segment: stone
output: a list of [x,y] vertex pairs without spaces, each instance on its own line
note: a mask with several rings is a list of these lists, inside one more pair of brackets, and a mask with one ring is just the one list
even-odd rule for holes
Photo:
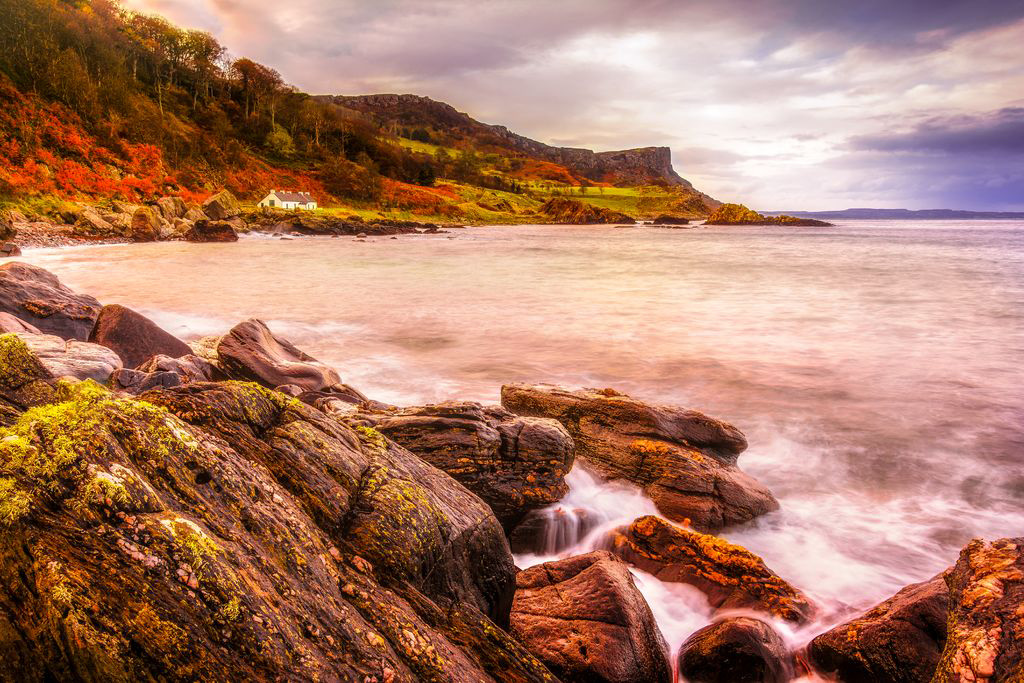
[[752,210],[743,205],[726,203],[716,208],[705,221],[705,225],[782,225],[816,227],[825,227],[834,225],[828,222],[812,219],[798,218],[786,215],[772,216],[766,216]]
[[180,218],[184,217],[187,211],[187,207],[184,201],[179,197],[171,196],[163,197],[156,200],[156,205],[164,218],[169,222],[173,222],[175,218]]
[[191,354],[191,349],[187,344],[162,329],[146,317],[124,306],[114,304],[105,306],[101,309],[88,341],[108,347],[117,353],[128,368],[136,367],[154,355],[177,357]]
[[78,380],[90,379],[102,383],[108,381],[112,373],[123,366],[121,359],[111,350],[101,345],[73,340],[68,341],[54,335],[23,333],[17,334],[50,375],[56,378],[69,377]]
[[17,232],[16,224],[19,218],[24,222],[24,217],[18,212],[8,210],[6,211],[0,211],[0,240],[8,240],[14,237]]
[[39,267],[19,262],[0,264],[0,312],[7,312],[34,326],[46,334],[53,334],[66,339],[87,340],[101,307],[96,299],[90,296],[77,294],[62,284],[56,276]]
[[133,241],[141,242],[148,241],[154,241],[159,238],[162,226],[160,217],[152,207],[146,206],[140,206],[133,213],[128,235]]
[[292,383],[306,391],[324,391],[341,384],[341,379],[336,371],[301,351],[289,342],[274,335],[261,320],[252,319],[238,324],[216,343],[216,351],[220,368],[230,377],[249,381],[255,381],[269,388]]
[[712,531],[748,521],[762,514],[778,509],[778,503],[769,491],[738,468],[737,459],[747,445],[744,435],[733,426],[696,411],[645,403],[610,389],[573,391],[550,385],[503,385],[501,392],[502,405],[518,415],[554,418],[562,423],[574,439],[577,455],[608,478],[629,480],[640,486],[666,517],[699,530]]
[[691,222],[689,219],[669,214],[660,214],[652,220],[652,224],[657,225],[687,225]]
[[[510,613],[516,573],[500,526],[488,507],[451,478],[377,434],[351,429],[303,404],[251,383],[196,383],[144,394],[139,400],[111,394],[89,381],[69,387],[58,403],[25,414],[0,435],[0,462],[4,462],[4,542],[0,547],[0,680],[51,681],[166,680],[416,681],[557,683],[543,665],[502,629]],[[35,443],[38,458],[15,457]]]
[[814,638],[808,648],[809,657],[816,667],[824,673],[837,676],[846,683],[912,683],[931,680],[946,641],[949,594],[943,574],[928,581],[910,585],[865,613]]
[[516,416],[499,407],[486,408],[473,402],[448,402],[440,404],[392,410],[384,413],[362,412],[355,419],[368,424],[431,464],[446,472],[484,500],[489,505],[506,530],[510,530],[530,511],[558,501],[569,491],[563,479],[573,465],[573,442],[566,430],[555,420]]
[[635,219],[623,213],[576,200],[563,197],[552,197],[537,209],[537,213],[543,216],[552,223],[563,224],[635,224]]
[[22,251],[18,245],[12,242],[4,242],[0,244],[0,257],[8,258],[22,255]]
[[43,365],[18,334],[12,333],[0,334],[0,424],[8,425],[15,421],[23,411],[32,406],[47,403],[53,399],[56,393],[52,384],[53,376]]
[[232,194],[228,190],[223,190],[206,199],[202,205],[202,210],[206,217],[214,221],[218,221],[237,216],[241,213],[241,208],[238,202]]
[[543,564],[520,571],[516,578],[516,589],[511,618],[511,633],[564,683],[667,683],[673,679],[667,646],[648,605],[634,583],[627,566],[608,552],[598,551]]
[[200,209],[196,207],[193,207],[188,209],[182,218],[190,223],[193,223],[197,221],[207,219],[206,214]]
[[785,643],[777,632],[768,624],[760,620],[747,617],[735,617],[722,620],[701,629],[689,637],[682,645],[678,657],[678,669],[680,676],[690,683],[787,683],[795,678],[793,659]]
[[990,541],[976,539],[963,548],[957,562],[946,576],[949,598],[947,639],[931,683],[1007,683],[1024,681],[1024,536]]
[[515,554],[527,554],[532,553],[549,555],[559,553],[574,546],[600,525],[603,520],[591,510],[584,508],[549,507],[529,512],[514,528],[509,534],[510,547]]
[[608,540],[610,551],[632,565],[664,581],[692,585],[704,593],[712,607],[720,609],[754,609],[794,623],[805,623],[814,615],[815,609],[807,597],[767,567],[762,559],[744,548],[714,536],[686,530],[653,516],[645,516],[611,533]]
[[0,334],[12,332],[26,332],[36,334],[41,334],[40,330],[34,326],[7,312],[0,312]]
[[226,221],[220,221],[198,220],[184,234],[184,238],[190,242],[237,242],[238,236],[232,224]]
[[90,206],[80,212],[75,224],[78,231],[90,235],[105,236],[119,234],[120,232],[115,226],[99,215],[97,211]]

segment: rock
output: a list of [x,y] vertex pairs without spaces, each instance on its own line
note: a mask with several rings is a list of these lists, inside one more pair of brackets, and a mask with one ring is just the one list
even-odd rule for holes
[[1024,681],[1024,537],[1002,539],[990,542],[976,539],[963,548],[957,562],[946,577],[949,594],[948,630],[946,643],[931,683],[1006,683]]
[[101,309],[93,329],[89,337],[89,341],[108,347],[117,353],[128,368],[136,367],[154,355],[177,357],[191,354],[190,346],[162,329],[146,317],[126,307],[114,304],[105,306]]
[[89,235],[94,235],[105,236],[119,234],[120,231],[113,225],[105,219],[101,217],[95,209],[88,207],[80,212],[75,224],[79,231]]
[[114,371],[122,367],[122,361],[112,350],[97,344],[72,340],[68,341],[54,335],[24,333],[16,333],[48,373],[56,378],[69,377],[78,380],[90,379],[99,382],[106,382]]
[[609,537],[610,550],[624,560],[664,581],[693,585],[704,593],[712,607],[723,609],[753,608],[792,622],[804,623],[814,614],[814,608],[806,596],[770,570],[758,556],[741,547],[714,536],[681,529],[655,516],[645,516],[634,521],[631,525],[617,529]]
[[532,567],[518,573],[516,580],[516,590],[511,619],[511,633],[564,683],[595,683],[668,682],[673,679],[667,646],[649,607],[636,587],[626,565],[606,552],[598,551]]
[[289,342],[275,336],[262,321],[253,319],[238,324],[217,342],[216,350],[220,367],[229,377],[257,382],[269,388],[292,383],[306,391],[325,391],[340,384],[341,380],[336,371],[301,351]]
[[133,213],[112,212],[103,214],[102,219],[114,228],[116,234],[126,234],[129,230],[131,225]]
[[786,215],[772,216],[765,216],[742,205],[736,204],[723,204],[715,209],[705,221],[706,225],[781,225],[804,226],[832,226],[833,224],[823,221],[812,219],[804,219]]
[[362,232],[361,232],[356,235],[356,238],[360,239],[364,239],[367,237],[366,233]]
[[40,330],[34,326],[7,312],[0,312],[0,334],[12,332],[26,332],[36,334],[41,334]]
[[173,223],[174,219],[180,218],[184,217],[188,209],[185,203],[180,197],[171,196],[163,197],[156,200],[156,205],[164,218],[169,222]]
[[746,617],[734,617],[717,622],[701,629],[689,637],[681,647],[678,658],[679,675],[691,683],[787,683],[795,677],[792,657],[781,637],[770,625],[760,620]]
[[91,296],[75,294],[72,290],[62,285],[56,276],[39,267],[19,262],[0,264],[0,312],[7,312],[33,325],[46,334],[53,334],[66,339],[87,340],[100,310],[99,302]]
[[523,519],[509,534],[510,547],[515,554],[537,553],[550,555],[561,552],[575,545],[583,539],[603,521],[586,508],[568,508],[557,507],[531,511]]
[[537,213],[547,217],[552,223],[563,224],[609,224],[622,223],[631,224],[635,222],[633,218],[623,213],[606,208],[596,207],[588,203],[562,197],[555,197],[546,201],[542,206],[537,209]]
[[[0,545],[0,679],[29,681],[194,680],[391,681],[512,681],[556,683],[544,666],[500,627],[510,610],[515,571],[499,524],[484,504],[449,477],[377,434],[353,430],[303,404],[252,384],[233,382],[150,391],[139,400],[111,395],[91,382],[70,386],[57,404],[26,414],[0,436],[4,499],[4,543]],[[35,443],[39,458],[13,457]]]
[[[54,398],[55,391],[51,383],[54,378],[20,337],[13,333],[0,334],[0,424],[9,425],[17,419],[21,412],[32,406],[49,402]],[[0,494],[1,499],[7,494]]]
[[907,586],[891,598],[874,607],[864,614],[814,638],[808,648],[808,654],[817,668],[826,673],[836,675],[843,681],[849,683],[911,683],[931,681],[946,640],[946,619],[949,595],[944,576],[940,575],[931,580]]
[[234,227],[226,221],[218,221],[198,220],[183,234],[186,240],[192,242],[235,242],[239,239]]
[[502,405],[516,414],[554,418],[563,424],[575,440],[577,457],[583,458],[606,477],[630,480],[641,486],[666,517],[701,530],[710,531],[741,523],[779,507],[770,492],[736,467],[738,456],[747,447],[746,439],[737,428],[696,411],[647,404],[609,389],[572,391],[550,385],[513,385],[501,387]]
[[22,255],[22,251],[18,245],[12,242],[4,242],[0,244],[0,257],[8,258]]
[[159,238],[162,226],[159,216],[153,208],[146,206],[141,206],[133,213],[128,235],[133,241],[154,241]]
[[[17,217],[13,215],[15,212],[9,210],[0,212],[0,240],[7,240],[12,238],[16,235],[17,229],[15,224]],[[24,221],[24,216],[20,218]]]
[[667,214],[662,214],[652,219],[652,224],[657,225],[687,225],[691,222],[689,219]]
[[219,373],[208,361],[193,355],[187,355],[177,358],[157,354],[134,369],[122,369],[114,372],[111,377],[111,386],[135,395],[154,388],[168,388],[194,382],[204,382],[219,378]]
[[237,216],[241,213],[241,208],[238,202],[232,194],[228,190],[223,190],[208,198],[202,205],[202,210],[206,217],[214,221],[218,221]]
[[207,219],[206,215],[201,209],[194,207],[188,209],[182,218],[190,223],[193,223],[197,221]]
[[484,500],[491,508],[506,530],[511,530],[529,511],[558,501],[569,491],[563,479],[573,464],[573,441],[561,425],[554,420],[518,417],[499,407],[486,408],[472,402],[447,402],[441,404],[408,408],[382,413],[363,412],[357,417],[431,464],[446,472]]

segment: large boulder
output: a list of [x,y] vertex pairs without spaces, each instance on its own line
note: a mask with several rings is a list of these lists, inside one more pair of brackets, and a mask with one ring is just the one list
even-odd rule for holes
[[573,508],[558,506],[531,511],[514,528],[509,534],[509,542],[513,553],[520,554],[534,553],[548,555],[559,553],[576,545],[605,520],[602,516],[591,509],[579,507]]
[[163,225],[159,214],[152,207],[146,206],[141,206],[134,211],[128,233],[128,237],[134,241],[140,242],[153,241],[159,239]]
[[814,638],[808,648],[808,654],[817,668],[828,674],[833,674],[846,683],[914,683],[931,681],[946,640],[946,623],[949,595],[944,576],[940,575],[928,581],[907,586],[892,597],[859,616]]
[[645,516],[611,533],[609,541],[611,551],[629,563],[653,575],[662,581],[683,583],[694,586],[704,593],[712,607],[724,609],[750,609],[759,610],[785,620],[800,623],[806,622],[814,613],[814,608],[806,596],[768,568],[762,559],[744,548],[714,536],[681,529],[655,516]]
[[781,636],[768,624],[761,620],[747,617],[733,617],[714,623],[695,632],[681,646],[677,660],[679,675],[689,683],[787,683],[795,677],[793,658]]
[[25,681],[230,680],[305,680],[377,682],[454,681],[555,681],[542,664],[499,627],[509,616],[515,571],[499,524],[485,505],[448,476],[375,433],[352,430],[305,405],[253,384],[228,381],[149,392],[139,400],[113,396],[91,382],[68,387],[58,403],[28,412],[0,436],[3,543],[0,552],[0,679]]
[[195,222],[192,226],[184,231],[184,236],[187,241],[192,242],[234,242],[238,240],[238,236],[235,229],[231,223],[227,221],[218,221],[200,220]]
[[949,592],[949,604],[947,640],[931,683],[1016,683],[1024,680],[1024,536],[993,541],[974,540],[961,551],[958,561],[945,577]]
[[162,329],[146,317],[124,306],[113,304],[102,307],[88,341],[108,347],[118,354],[126,367],[133,368],[155,355],[178,357],[190,354],[191,350],[187,344]]
[[216,353],[220,367],[229,377],[257,382],[270,388],[286,385],[294,385],[305,391],[321,392],[340,385],[341,380],[337,372],[297,348],[289,342],[274,335],[262,320],[252,319],[238,324],[216,343]]
[[598,551],[532,567],[518,573],[511,622],[511,632],[564,683],[667,683],[673,679],[667,646],[648,605],[636,587],[627,566],[608,552]]
[[53,335],[16,333],[44,368],[55,378],[67,377],[77,380],[93,380],[99,382],[106,382],[114,371],[122,367],[123,363],[116,353],[107,347],[92,343],[73,340],[68,341]]
[[21,337],[13,333],[0,334],[0,424],[8,425],[18,418],[23,411],[31,406],[46,403],[53,399],[55,391],[52,385],[54,376],[40,361]]
[[203,213],[210,219],[214,221],[219,221],[238,216],[241,212],[241,208],[238,202],[232,194],[228,190],[223,190],[203,201],[202,207]]
[[163,197],[156,200],[156,206],[165,220],[172,223],[175,219],[184,217],[188,209],[185,203],[180,197],[171,196]]
[[217,379],[219,374],[216,368],[205,359],[189,354],[177,358],[161,355],[154,356],[134,369],[122,369],[114,372],[111,377],[111,384],[114,388],[134,394],[156,388],[168,388],[193,382],[203,382]]
[[726,526],[741,523],[778,508],[778,503],[767,489],[737,468],[737,458],[748,444],[742,433],[733,426],[692,410],[648,404],[609,389],[572,391],[551,385],[528,385],[514,384],[501,387],[502,406],[520,415],[554,418],[563,424],[575,440],[577,457],[583,458],[606,477],[630,480],[640,485],[666,517],[704,531],[714,531]]
[[91,296],[77,294],[62,284],[55,275],[39,267],[19,262],[0,264],[0,312],[7,312],[39,329],[44,333],[57,335],[65,339],[87,340],[101,308],[100,303]]
[[8,210],[9,211],[0,211],[0,240],[7,240],[12,238],[17,234],[16,218],[13,214],[13,212]]
[[26,332],[36,334],[42,333],[39,329],[27,322],[7,312],[0,312],[0,334],[11,332]]
[[87,235],[106,236],[120,234],[120,230],[100,215],[97,210],[91,207],[87,207],[80,212],[75,225],[76,231]]
[[436,467],[446,472],[483,499],[492,509],[506,530],[510,530],[530,511],[558,501],[569,491],[563,479],[573,465],[573,441],[564,428],[556,421],[542,418],[518,417],[499,407],[485,407],[473,402],[448,402],[435,405],[361,413],[355,417],[376,429]]

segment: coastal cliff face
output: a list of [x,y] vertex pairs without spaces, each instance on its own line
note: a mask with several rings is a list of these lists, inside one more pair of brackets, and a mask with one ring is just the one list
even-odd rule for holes
[[635,185],[664,183],[694,191],[691,183],[677,174],[672,165],[669,147],[652,146],[618,151],[596,152],[588,149],[551,146],[515,133],[504,126],[484,124],[457,110],[449,104],[422,96],[407,94],[377,94],[357,96],[335,96],[327,98],[336,104],[371,116],[384,124],[391,123],[407,126],[429,125],[473,139],[482,144],[498,146],[534,158],[556,163],[593,180],[607,180],[618,183]]

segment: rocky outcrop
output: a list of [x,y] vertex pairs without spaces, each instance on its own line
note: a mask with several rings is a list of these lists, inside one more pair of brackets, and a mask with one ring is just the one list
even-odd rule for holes
[[271,209],[261,209],[244,215],[245,222],[256,230],[282,234],[315,235],[332,235],[375,236],[441,232],[441,226],[433,223],[420,223],[412,221],[386,220],[363,221],[359,216],[342,217],[328,214],[310,214],[306,212],[287,212]]
[[114,352],[107,347],[92,343],[73,340],[68,341],[56,336],[26,333],[17,333],[17,335],[46,371],[54,378],[71,378],[77,380],[89,379],[99,382],[106,382],[114,371],[122,367],[122,361]]
[[662,513],[671,519],[708,531],[743,522],[778,508],[778,503],[767,489],[738,469],[735,462],[748,443],[742,433],[733,426],[692,410],[647,404],[609,389],[572,391],[549,385],[507,385],[501,388],[502,404],[516,414],[554,418],[563,424],[575,440],[577,457],[583,458],[607,477],[630,480],[640,485]]
[[172,196],[158,198],[155,203],[162,216],[166,221],[171,222],[178,218],[182,218],[186,215],[188,208],[184,201],[180,197]]
[[555,681],[541,663],[498,627],[509,618],[515,571],[499,524],[485,505],[450,478],[371,430],[355,431],[298,402],[250,383],[227,382],[148,392],[141,401],[112,396],[91,382],[67,387],[56,403],[31,410],[0,435],[0,523],[4,528],[0,564],[0,679],[36,682],[59,680],[229,680],[448,681]]
[[541,418],[519,417],[499,407],[485,407],[473,402],[448,402],[440,404],[391,410],[384,412],[361,412],[352,419],[371,426],[431,464],[446,472],[487,503],[506,530],[510,530],[530,511],[558,501],[568,490],[564,480],[573,463],[573,441],[558,421]]
[[598,551],[536,566],[518,573],[511,619],[511,632],[564,683],[668,683],[672,678],[667,646],[656,624],[651,610],[635,586],[627,566],[606,552]]
[[340,385],[341,379],[336,371],[301,351],[288,341],[275,336],[262,321],[253,319],[238,324],[216,343],[216,352],[220,367],[229,377],[256,382],[270,388],[285,385],[294,385],[305,391],[321,392]]
[[[12,333],[0,334],[0,424],[8,425],[15,421],[25,409],[38,404],[49,402],[56,393],[52,385],[54,377],[43,365],[19,335]],[[4,495],[2,482],[0,484],[0,499]]]
[[159,240],[161,236],[162,224],[158,213],[152,207],[146,206],[141,206],[134,211],[129,229],[128,236],[134,241],[142,242]]
[[807,621],[815,611],[808,598],[768,568],[761,558],[742,547],[713,536],[685,530],[654,516],[645,516],[613,532],[608,540],[611,551],[629,563],[664,581],[693,585],[704,593],[712,607],[724,609],[745,608],[759,610],[785,620],[799,623]]
[[690,219],[668,214],[661,214],[652,219],[652,224],[655,225],[681,226],[690,224]]
[[88,207],[80,212],[75,225],[77,230],[87,235],[108,236],[122,234],[122,230],[118,228],[105,219],[92,207]]
[[1024,681],[1024,537],[992,541],[974,540],[961,551],[958,561],[946,577],[949,594],[949,607],[947,640],[931,683],[1006,683]]
[[783,225],[813,227],[817,226],[826,227],[833,225],[830,223],[814,219],[804,218],[798,218],[786,215],[772,216],[765,216],[742,205],[736,204],[723,204],[715,209],[705,221],[706,225]]
[[23,253],[20,248],[15,242],[2,242],[0,245],[0,257],[5,258],[9,258],[19,256]]
[[949,596],[944,576],[940,575],[928,581],[908,586],[862,615],[814,638],[808,648],[808,654],[818,669],[847,683],[914,683],[931,681],[946,640],[946,621]]
[[792,656],[779,634],[768,624],[760,620],[747,617],[735,617],[722,620],[701,629],[690,636],[682,645],[678,657],[678,669],[680,676],[690,683],[787,683],[795,678],[795,669]]
[[44,333],[56,335],[66,339],[87,340],[101,307],[98,301],[91,296],[79,295],[60,283],[56,276],[41,268],[20,262],[14,262],[0,265],[0,311],[9,313],[33,325]]
[[238,202],[232,194],[227,190],[223,190],[210,197],[202,203],[202,211],[208,218],[214,221],[222,221],[240,215],[241,208]]
[[199,220],[184,232],[184,237],[186,241],[193,242],[234,242],[238,240],[238,236],[232,224],[226,221],[220,220],[213,221],[203,220]]
[[509,534],[509,541],[512,551],[517,554],[530,553],[545,554],[549,555],[561,552],[577,544],[599,525],[603,520],[591,510],[584,508],[572,508],[556,507],[531,511]]
[[154,356],[134,369],[123,369],[113,372],[110,381],[113,388],[134,394],[138,394],[151,389],[173,387],[194,382],[203,382],[218,379],[218,372],[208,361],[190,354],[175,358],[162,355]]
[[561,224],[614,224],[619,223],[632,224],[636,221],[626,214],[608,209],[594,206],[590,204],[572,199],[560,197],[555,197],[548,200],[537,209],[537,213],[550,223]]
[[155,355],[163,355],[177,357],[190,354],[191,350],[184,342],[162,329],[146,317],[124,306],[114,304],[104,306],[100,311],[88,340],[114,350],[128,368],[136,367]]
[[42,334],[38,328],[11,314],[6,312],[0,312],[0,334],[11,332],[26,332],[36,334]]

